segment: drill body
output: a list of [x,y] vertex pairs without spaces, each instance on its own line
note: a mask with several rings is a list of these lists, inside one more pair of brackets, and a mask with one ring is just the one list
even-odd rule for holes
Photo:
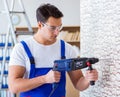
[[[92,68],[92,65],[90,64],[94,64],[100,60],[97,58],[89,58],[83,57],[85,58],[75,58],[67,59],[55,60],[54,63],[53,70],[56,71],[71,71],[81,69],[88,67],[89,68]],[[88,69],[90,70],[92,69]]]
[[[87,68],[88,66],[88,70],[93,70],[92,65],[93,64],[94,64],[100,60],[97,58],[88,58],[84,57],[82,58],[75,58],[67,59],[55,60],[54,62],[53,71],[71,71],[80,69]],[[53,88],[56,88],[58,85],[58,83],[54,83],[53,86]],[[96,83],[94,81],[90,81],[90,85],[94,85]]]

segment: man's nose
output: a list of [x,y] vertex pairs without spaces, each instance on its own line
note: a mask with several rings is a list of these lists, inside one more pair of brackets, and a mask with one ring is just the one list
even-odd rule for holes
[[55,35],[58,35],[60,31],[58,30],[60,29],[55,29],[54,32]]

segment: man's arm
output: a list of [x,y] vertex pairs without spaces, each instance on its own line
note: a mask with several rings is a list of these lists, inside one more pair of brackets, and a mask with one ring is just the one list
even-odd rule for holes
[[96,70],[88,71],[87,70],[85,75],[84,77],[81,70],[74,70],[76,71],[72,71],[68,72],[68,73],[73,84],[75,88],[81,91],[82,91],[88,88],[89,86],[89,82],[92,81],[96,81],[98,78],[98,74]]
[[60,74],[59,72],[50,70],[46,75],[40,76],[34,78],[28,79],[23,78],[25,71],[26,71],[24,67],[22,66],[17,66],[13,65],[15,66],[10,66],[9,69],[9,73],[8,77],[9,83],[9,88],[11,92],[15,93],[27,91],[33,89],[46,83],[48,83],[59,82],[60,78]]
[[13,93],[17,93],[23,91],[27,91],[34,88],[39,86],[45,83],[45,79],[44,76],[37,77],[32,79],[24,79],[23,77],[25,72],[25,68],[21,66],[10,66],[9,69],[9,73],[8,77],[9,83],[9,87],[10,91],[15,92]]

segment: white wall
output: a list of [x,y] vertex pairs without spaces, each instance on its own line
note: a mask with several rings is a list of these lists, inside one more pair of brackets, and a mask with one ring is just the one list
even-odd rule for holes
[[96,67],[99,73],[99,79],[94,86],[89,87],[88,89],[83,92],[79,93],[81,94],[80,97],[120,97],[120,25],[120,0],[81,0],[80,5],[80,16],[81,24],[80,22],[81,28],[81,52],[80,56],[83,57],[83,56],[90,57],[97,57],[101,60],[96,64],[92,66]]
[[[80,5],[80,0],[75,0],[73,3],[73,0],[23,0],[26,11],[30,20],[32,26],[36,26],[37,25],[36,20],[36,13],[35,13],[38,6],[42,3],[51,3],[58,7],[63,13],[64,14],[63,21],[63,25],[66,26],[79,26],[80,24],[80,8],[79,3]],[[6,32],[7,24],[8,26],[8,21],[6,15],[1,15],[0,13],[0,32]],[[26,23],[24,19],[22,18],[24,17],[19,16],[21,17],[20,19],[21,21],[19,25],[16,26],[26,26]],[[19,4],[16,1],[15,3],[15,9],[19,9],[20,10]],[[0,11],[4,9],[3,2],[1,2],[0,7]],[[11,0],[7,0],[9,1],[9,5]],[[17,1],[19,0],[14,0]]]

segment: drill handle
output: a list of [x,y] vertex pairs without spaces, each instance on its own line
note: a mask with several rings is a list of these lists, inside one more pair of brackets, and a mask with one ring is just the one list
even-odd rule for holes
[[[52,89],[54,89],[54,90],[58,87],[59,83],[55,82],[52,84]],[[53,68],[53,71],[57,71],[55,65]]]
[[[88,70],[93,70],[92,65],[90,63],[86,63],[90,65],[88,65]],[[95,85],[95,81],[90,81],[90,85],[92,86]]]

